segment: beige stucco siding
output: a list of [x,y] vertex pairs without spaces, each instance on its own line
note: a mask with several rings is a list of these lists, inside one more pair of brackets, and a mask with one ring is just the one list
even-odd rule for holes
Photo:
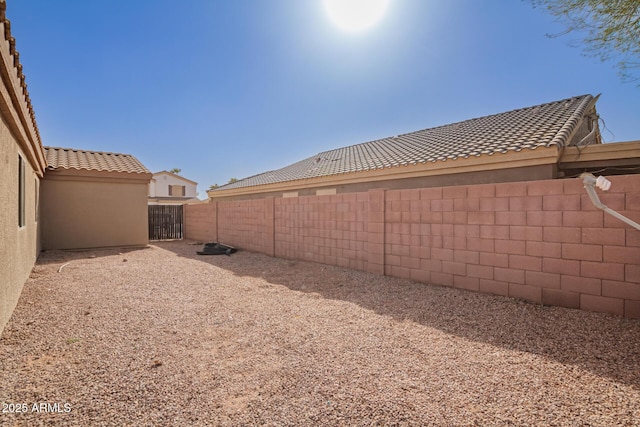
[[[32,165],[28,160],[26,153],[22,151],[3,120],[0,124],[0,331],[4,328],[17,302],[24,283],[27,279],[33,267],[40,249],[38,243],[38,224],[36,220],[36,190],[39,180]],[[20,227],[18,223],[18,158],[19,154],[25,161],[25,225]]]
[[118,180],[100,178],[64,177],[57,176],[53,173],[47,173],[42,183],[41,199],[42,211],[47,213],[42,218],[42,241],[43,249],[69,249],[120,246],[139,246],[148,244],[148,225],[147,190],[148,181]]
[[[197,184],[194,182],[175,175],[164,172],[153,174],[153,178],[149,187],[149,197],[162,197],[179,196],[191,198],[197,198]],[[177,194],[169,194],[169,185],[181,186],[185,186],[185,195]]]

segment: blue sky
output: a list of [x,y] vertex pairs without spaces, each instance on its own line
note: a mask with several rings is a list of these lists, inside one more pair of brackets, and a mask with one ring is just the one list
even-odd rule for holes
[[282,167],[325,150],[588,93],[602,95],[597,105],[605,142],[640,140],[640,86],[620,81],[614,62],[605,63],[583,56],[581,48],[569,46],[578,36],[548,37],[564,28],[543,10],[533,9],[527,0],[392,0],[383,19],[376,26],[358,33],[344,32],[330,22],[320,0],[112,0],[108,2],[80,0],[8,0],[7,10],[44,145],[135,154],[152,172],[181,167],[183,176],[197,182],[201,199],[210,185]]

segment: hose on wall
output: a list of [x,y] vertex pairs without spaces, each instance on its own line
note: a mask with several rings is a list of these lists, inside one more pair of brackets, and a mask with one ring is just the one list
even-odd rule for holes
[[640,224],[637,223],[614,210],[609,208],[601,202],[594,187],[597,187],[603,191],[608,191],[613,184],[603,176],[596,177],[589,173],[584,173],[579,177],[583,179],[584,187],[593,204],[598,208],[637,229],[640,230]]

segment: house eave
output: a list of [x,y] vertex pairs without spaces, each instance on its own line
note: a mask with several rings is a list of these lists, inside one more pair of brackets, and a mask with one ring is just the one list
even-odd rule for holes
[[197,185],[198,183],[194,181],[188,179],[176,174],[172,173],[168,171],[159,171],[161,172],[157,172],[153,173],[153,176],[162,175],[167,175],[171,176],[175,178],[194,185]]
[[49,180],[82,181],[108,182],[145,184],[149,183],[152,177],[152,173],[135,173],[111,171],[102,171],[82,169],[48,168],[45,178]]
[[21,65],[19,61],[19,55],[15,48],[15,41],[11,35],[10,24],[5,15],[6,4],[3,0],[0,4],[0,33],[4,35],[0,42],[0,77],[4,83],[0,87],[0,111],[5,122],[13,134],[38,176],[42,177],[46,167],[45,156],[36,122],[34,113]]
[[212,199],[267,193],[298,190],[319,187],[333,186],[400,179],[454,174],[470,172],[488,171],[522,167],[556,164],[559,156],[559,149],[556,145],[549,147],[541,147],[513,152],[490,154],[450,160],[424,163],[334,175],[239,188],[211,190],[207,191],[208,196]]
[[148,196],[148,204],[170,204],[181,205],[199,202],[200,200],[196,197],[176,197],[152,196]]
[[598,144],[581,147],[565,147],[559,159],[559,169],[582,169],[612,166],[640,166],[640,141],[625,142]]

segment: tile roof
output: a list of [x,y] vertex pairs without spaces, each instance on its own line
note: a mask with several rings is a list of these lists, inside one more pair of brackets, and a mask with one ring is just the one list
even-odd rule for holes
[[3,62],[2,67],[4,72],[8,73],[9,80],[4,82],[3,86],[8,91],[11,98],[17,101],[18,105],[14,105],[16,112],[24,119],[23,125],[26,132],[33,134],[33,138],[28,137],[33,154],[29,155],[33,164],[40,173],[44,170],[44,153],[42,147],[41,138],[37,124],[34,110],[23,71],[23,66],[20,61],[20,55],[16,48],[16,41],[11,32],[11,23],[6,14],[6,0],[0,0],[0,24],[3,28],[3,42],[5,42],[2,47],[3,52],[0,56],[4,56],[4,51],[8,45],[8,50],[9,58],[3,58]]
[[19,59],[19,54],[15,47],[16,43],[15,39],[11,33],[11,25],[9,19],[6,18],[6,0],[0,0],[0,23],[4,24],[4,38],[9,44],[10,53],[13,58],[13,65],[17,71],[17,76],[20,82],[20,84],[33,125],[39,140],[40,137],[35,119],[35,115],[28,92],[25,77],[23,73],[23,67]]
[[533,150],[539,147],[564,146],[570,144],[567,139],[596,99],[589,94],[558,101],[413,132],[323,152],[285,167],[246,178],[220,187],[213,191],[247,187],[311,178],[380,169],[422,163],[443,161],[524,150]]
[[119,172],[142,174],[150,174],[150,171],[139,161],[134,156],[127,154],[88,151],[68,148],[50,147],[44,147],[48,169],[70,169],[94,171]]

